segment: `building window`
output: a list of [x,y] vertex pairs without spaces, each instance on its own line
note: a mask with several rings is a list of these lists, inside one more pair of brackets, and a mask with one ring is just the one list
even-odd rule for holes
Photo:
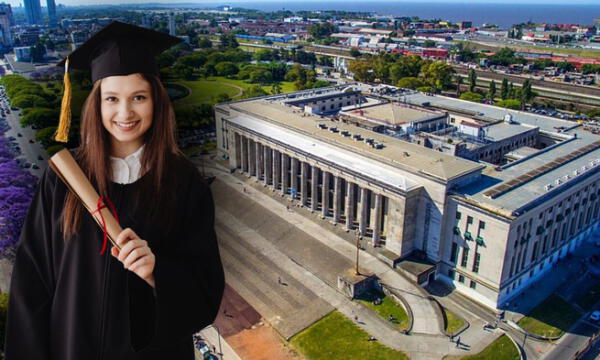
[[462,258],[461,261],[461,265],[462,267],[466,267],[467,266],[468,258],[469,249],[467,248],[463,248]]
[[467,224],[469,224],[469,225],[473,223],[473,217],[471,216],[467,216]]
[[470,288],[475,289],[476,289],[476,282],[472,280],[470,282]]
[[458,280],[460,283],[464,283],[465,281],[465,277],[463,275],[459,275]]
[[457,261],[458,249],[458,244],[455,242],[453,242],[450,256],[450,261],[454,263]]
[[461,213],[457,211],[456,214],[456,220],[460,220],[461,218],[462,213],[461,215]]
[[475,254],[473,266],[472,271],[476,273],[478,273],[479,269],[480,262],[480,258],[481,254],[477,252]]

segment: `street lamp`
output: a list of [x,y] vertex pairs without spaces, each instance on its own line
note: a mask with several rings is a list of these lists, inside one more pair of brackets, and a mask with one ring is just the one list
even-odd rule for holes
[[360,231],[358,228],[356,231],[356,249],[357,247],[356,256],[356,264],[355,275],[360,275],[359,268],[359,259],[360,241]]

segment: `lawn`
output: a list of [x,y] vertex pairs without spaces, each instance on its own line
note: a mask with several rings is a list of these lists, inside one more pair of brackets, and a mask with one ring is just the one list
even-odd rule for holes
[[[214,97],[219,94],[225,93],[235,100],[241,98],[243,91],[255,85],[249,84],[242,80],[230,79],[223,77],[208,77],[207,79],[191,81],[178,81],[178,83],[188,87],[191,91],[190,95],[179,100],[175,101],[175,105],[192,105],[202,103],[210,103],[214,102]],[[289,92],[296,91],[292,82],[281,82],[282,92]],[[261,86],[267,93],[271,93],[271,85]]]
[[[394,318],[393,325],[400,330],[408,329],[408,317],[406,312],[403,307],[398,304],[392,299],[381,292],[369,291],[356,300],[375,311],[382,317],[387,320],[391,314]],[[373,302],[376,298],[380,298],[383,302],[376,306]]]
[[596,303],[600,300],[600,283],[596,283],[595,285],[590,288],[588,292],[577,300],[577,303],[579,306],[587,311],[591,310]]
[[489,345],[482,351],[478,354],[465,356],[460,359],[462,360],[520,360],[520,355],[518,350],[512,341],[508,337],[507,335],[503,335]]
[[522,318],[518,323],[521,328],[538,335],[549,337],[556,337],[561,336],[580,318],[581,313],[558,295],[551,295],[542,303],[532,310],[530,314]]
[[444,313],[446,318],[446,326],[445,330],[447,334],[454,334],[464,326],[465,324],[464,320],[453,313],[446,309],[444,309]]
[[404,353],[394,350],[383,345],[376,341],[368,341],[369,335],[348,319],[338,311],[334,311],[329,314],[308,328],[293,337],[290,341],[293,346],[297,349],[309,360],[329,360],[333,359],[356,360],[362,360],[366,359],[373,360],[407,360],[408,358]]

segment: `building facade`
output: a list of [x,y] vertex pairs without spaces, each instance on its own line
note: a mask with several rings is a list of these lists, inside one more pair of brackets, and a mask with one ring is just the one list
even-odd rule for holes
[[[461,158],[405,141],[346,122],[335,114],[355,109],[356,104],[373,104],[374,99],[381,102],[391,99],[374,94],[367,86],[326,88],[222,104],[215,106],[218,155],[234,170],[262,183],[283,196],[291,198],[330,221],[362,236],[364,245],[380,259],[393,267],[414,254],[435,264],[435,277],[464,294],[493,309],[502,309],[515,294],[529,285],[579,244],[597,227],[600,189],[597,170],[600,166],[600,138],[591,134],[579,134],[502,167]],[[547,180],[576,165],[580,172],[548,188]],[[422,104],[424,94],[402,95],[414,112],[417,104]],[[534,128],[535,136],[543,136],[557,124],[549,122],[546,126]],[[572,155],[549,165],[561,148]],[[452,101],[437,95],[429,100],[434,108],[436,101]],[[332,113],[315,112],[315,106],[326,106]],[[520,125],[527,127],[525,115],[519,114]],[[491,113],[486,116],[503,119],[504,115]]]
[[24,4],[27,22],[31,25],[41,24],[42,16],[41,9],[40,0],[24,0]]

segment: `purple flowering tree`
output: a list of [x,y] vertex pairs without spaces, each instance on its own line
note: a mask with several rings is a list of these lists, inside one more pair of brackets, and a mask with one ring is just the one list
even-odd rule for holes
[[16,247],[26,215],[35,190],[37,178],[28,172],[18,166],[15,160],[15,155],[10,149],[8,145],[8,141],[0,131],[0,256],[12,258]]

